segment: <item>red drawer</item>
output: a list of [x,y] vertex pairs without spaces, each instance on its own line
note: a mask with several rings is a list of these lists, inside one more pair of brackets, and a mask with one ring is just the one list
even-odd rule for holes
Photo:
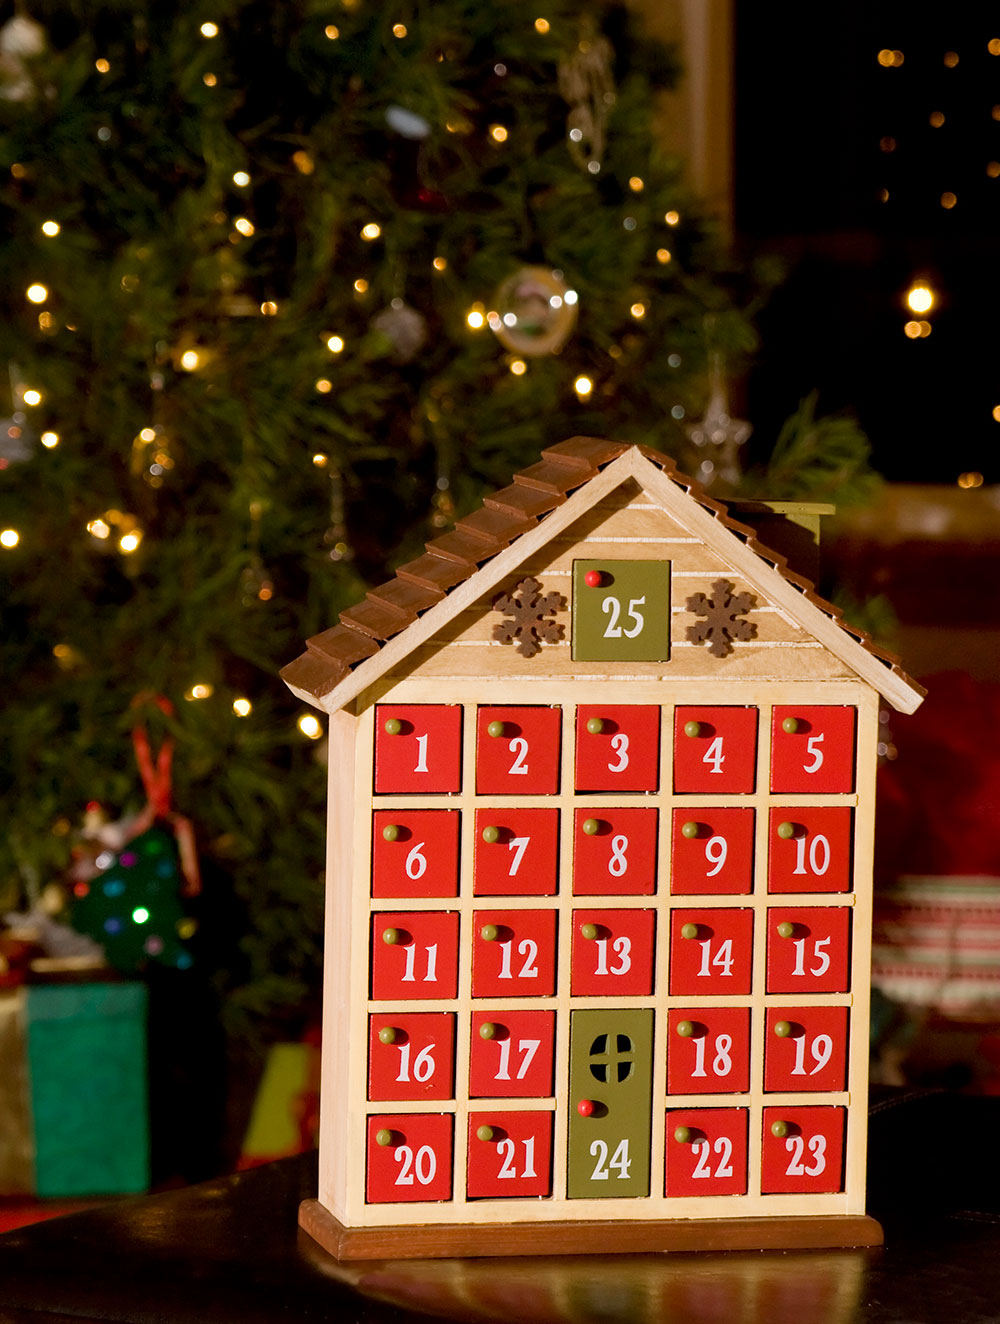
[[750,1014],[748,1008],[699,1007],[686,1009],[673,1008],[668,1011],[667,1091],[671,1094],[739,1093],[749,1090]]
[[848,1031],[848,1008],[833,1006],[767,1008],[766,1023],[764,1086],[769,1092],[838,1091],[846,1089]]
[[674,791],[680,793],[750,793],[755,789],[756,768],[757,709],[749,707],[718,707],[682,706],[675,709],[674,752]]
[[470,1096],[482,1098],[505,1097],[549,1097],[553,1091],[555,1016],[553,1011],[536,1009],[472,1012],[470,1056]]
[[477,719],[477,747],[476,790],[478,794],[556,794],[559,788],[561,733],[561,709],[554,707],[479,707]]
[[454,998],[457,993],[459,915],[453,912],[380,912],[372,916],[372,998],[376,1000]]
[[576,760],[575,785],[578,792],[641,792],[657,790],[659,781],[659,740],[660,708],[652,705],[581,705],[576,711]]
[[773,709],[772,727],[771,789],[775,792],[816,793],[848,793],[854,789],[856,710],[852,707],[822,706],[780,706]]
[[453,1097],[455,1016],[450,1013],[382,1013],[370,1016],[368,1099],[375,1100],[449,1099]]
[[852,810],[846,807],[771,808],[768,871],[768,891],[772,893],[817,892],[848,892],[852,882]]
[[392,1203],[406,1201],[441,1201],[450,1199],[452,1194],[453,1138],[453,1117],[447,1114],[402,1114],[398,1115],[375,1115],[368,1118],[366,1202],[371,1203]]
[[710,805],[688,808],[675,808],[673,812],[671,848],[671,893],[685,895],[749,894],[752,890],[754,853],[754,810],[747,808],[714,808]]
[[656,887],[657,810],[649,807],[575,809],[573,892],[577,895],[652,895]]
[[482,1111],[469,1114],[467,1193],[469,1198],[538,1197],[551,1195],[551,1158],[553,1119],[548,1111]]
[[655,915],[653,910],[625,909],[591,909],[573,911],[571,993],[575,996],[626,996],[647,995],[652,992]]
[[836,1192],[843,1189],[843,1155],[846,1113],[843,1108],[827,1106],[795,1107],[789,1108],[768,1107],[763,1110],[763,1128],[761,1188],[763,1193]]
[[848,992],[850,976],[850,909],[844,906],[809,908],[770,908],[767,922],[767,993],[819,994]]
[[745,1109],[696,1109],[671,1110],[667,1112],[665,1158],[665,1193],[669,1198],[705,1195],[739,1195],[747,1192],[748,1113]]
[[453,897],[459,894],[459,812],[452,810],[378,810],[373,815],[372,867],[372,895],[377,898],[429,897]]
[[556,912],[552,910],[477,910],[473,915],[472,997],[551,996],[555,990],[556,948]]
[[389,705],[377,705],[375,713],[374,784],[376,793],[433,793],[456,792],[461,789],[461,753],[462,709],[460,705]]
[[474,894],[491,896],[514,895],[553,895],[557,892],[558,862],[559,810],[545,808],[494,808],[475,810]]
[[753,912],[748,909],[678,909],[671,912],[669,991],[672,996],[712,995],[742,995],[750,993],[752,977]]

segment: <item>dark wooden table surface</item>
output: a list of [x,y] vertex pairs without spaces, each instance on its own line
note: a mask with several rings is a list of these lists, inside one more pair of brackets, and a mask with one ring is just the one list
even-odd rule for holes
[[315,1155],[306,1155],[168,1194],[130,1199],[0,1236],[0,1323],[9,1324],[80,1324],[80,1320],[195,1324],[259,1324],[274,1320],[376,1322],[440,1319],[525,1324],[645,1324],[996,1324],[1000,1317],[1000,1100],[920,1093],[876,1098],[871,1117],[870,1209],[885,1225],[887,1246],[878,1250],[658,1256],[385,1261],[338,1265],[296,1228],[298,1201],[315,1193]]

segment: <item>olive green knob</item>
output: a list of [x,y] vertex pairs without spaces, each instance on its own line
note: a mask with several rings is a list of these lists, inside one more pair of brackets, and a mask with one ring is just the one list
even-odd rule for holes
[[586,818],[582,824],[582,830],[587,835],[594,835],[598,833],[601,825],[599,820],[595,818]]
[[490,737],[497,738],[502,737],[504,733],[504,723],[499,720],[492,720],[487,727],[487,733]]
[[588,940],[592,940],[597,939],[600,930],[597,924],[590,922],[582,924],[580,931],[583,937]]
[[586,724],[587,731],[591,734],[596,735],[602,734],[605,730],[605,724],[604,720],[598,717],[591,717]]
[[383,828],[382,833],[384,839],[388,842],[395,842],[399,838],[401,831],[400,826],[395,824],[388,824]]
[[679,1036],[684,1038],[693,1037],[695,1028],[694,1022],[687,1020],[681,1020],[676,1027],[676,1032]]
[[774,1034],[780,1038],[785,1038],[790,1036],[792,1032],[792,1024],[787,1021],[783,1020],[775,1023],[774,1028]]
[[401,940],[402,935],[399,929],[390,927],[384,930],[382,934],[382,941],[388,945],[397,945]]
[[693,1129],[683,1125],[677,1127],[674,1132],[674,1137],[675,1141],[682,1144],[686,1144],[691,1142],[693,1138]]
[[396,718],[391,718],[386,720],[384,727],[385,732],[390,735],[397,735],[401,733],[402,729],[402,723],[400,719]]
[[700,825],[694,821],[688,821],[683,824],[681,830],[681,835],[686,839],[693,839],[698,836],[700,829]]
[[787,1137],[790,1129],[788,1123],[783,1120],[777,1120],[772,1123],[770,1128],[772,1135],[779,1139]]
[[779,936],[786,939],[794,937],[795,927],[791,921],[781,921],[777,926],[777,932]]
[[794,822],[786,821],[779,824],[777,830],[777,835],[784,840],[789,840],[795,836],[796,827]]
[[384,1147],[393,1143],[394,1135],[391,1129],[383,1128],[376,1132],[375,1140],[379,1146]]
[[499,841],[500,835],[500,830],[497,826],[489,825],[484,828],[482,832],[482,839],[489,844],[493,844]]
[[489,942],[497,940],[499,933],[499,929],[497,925],[489,923],[482,926],[480,931],[482,939]]
[[478,1126],[476,1134],[478,1139],[483,1142],[489,1142],[493,1140],[495,1136],[494,1128],[486,1124]]
[[495,1038],[499,1028],[495,1023],[489,1022],[483,1022],[479,1029],[479,1035],[485,1040],[491,1040]]
[[684,924],[681,929],[681,937],[685,939],[697,939],[699,932],[699,928],[697,924],[689,922]]
[[690,738],[696,738],[702,734],[702,725],[697,721],[692,720],[685,723],[683,730],[685,735]]
[[782,731],[787,734],[795,734],[799,732],[801,728],[800,720],[794,717],[785,717],[781,723]]
[[393,1045],[397,1040],[398,1036],[398,1032],[396,1028],[389,1026],[379,1029],[378,1036],[380,1042],[385,1045]]

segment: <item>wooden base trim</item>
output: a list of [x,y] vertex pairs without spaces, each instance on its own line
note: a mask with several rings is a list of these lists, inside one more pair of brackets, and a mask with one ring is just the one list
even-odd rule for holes
[[866,1215],[847,1215],[647,1221],[614,1220],[581,1222],[523,1223],[487,1226],[456,1224],[363,1228],[345,1228],[318,1200],[305,1200],[299,1207],[299,1225],[324,1249],[339,1260],[471,1257],[752,1250],[855,1248],[882,1245],[883,1233],[879,1222]]

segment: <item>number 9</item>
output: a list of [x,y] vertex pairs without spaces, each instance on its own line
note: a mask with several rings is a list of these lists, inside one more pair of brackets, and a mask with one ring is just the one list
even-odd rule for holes
[[706,860],[715,867],[707,871],[706,877],[712,877],[718,875],[725,864],[728,852],[728,846],[725,837],[717,835],[710,838],[705,845],[705,852]]

